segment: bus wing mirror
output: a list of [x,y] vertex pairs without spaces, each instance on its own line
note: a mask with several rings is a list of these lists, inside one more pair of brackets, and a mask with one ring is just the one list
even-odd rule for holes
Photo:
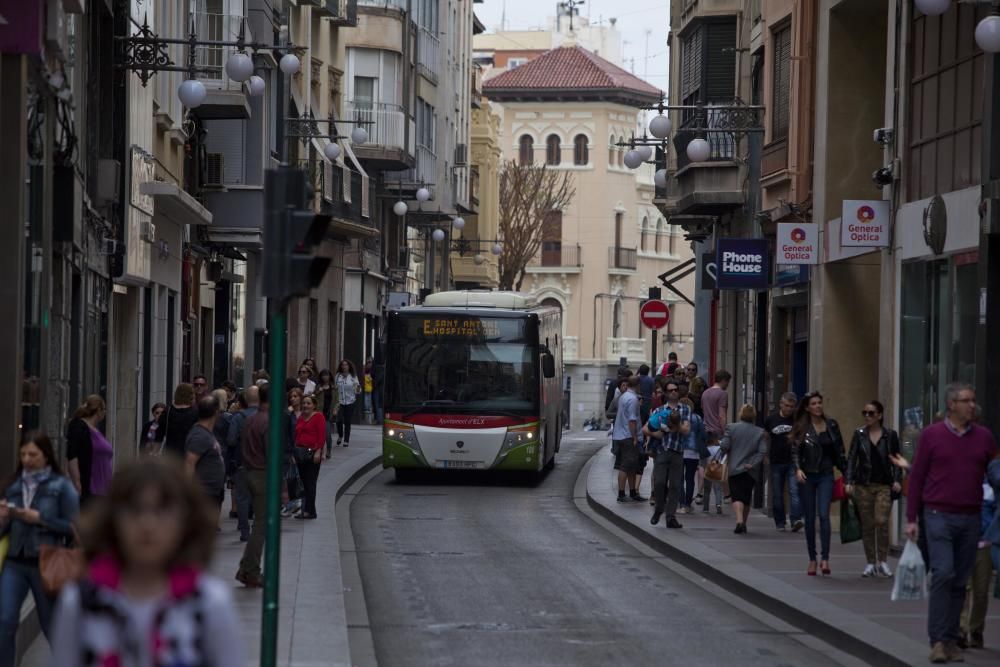
[[547,379],[554,378],[556,374],[555,363],[555,357],[550,353],[544,353],[541,359],[543,376]]

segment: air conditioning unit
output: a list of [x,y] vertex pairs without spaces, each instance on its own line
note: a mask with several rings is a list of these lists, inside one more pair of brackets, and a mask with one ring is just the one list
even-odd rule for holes
[[468,144],[456,144],[454,165],[458,167],[463,167],[468,165]]
[[141,221],[139,231],[141,239],[147,243],[152,244],[156,242],[155,231],[155,224],[150,221]]
[[222,187],[224,184],[224,154],[220,153],[206,153],[206,174],[205,185],[208,187]]

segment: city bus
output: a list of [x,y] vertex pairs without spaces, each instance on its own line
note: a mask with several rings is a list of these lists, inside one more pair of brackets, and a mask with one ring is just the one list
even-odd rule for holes
[[553,465],[561,436],[562,372],[561,309],[539,305],[533,297],[515,292],[451,291],[427,295],[422,305],[389,311],[384,337],[385,353],[383,467],[394,469],[398,480],[416,469],[529,471],[537,473]]

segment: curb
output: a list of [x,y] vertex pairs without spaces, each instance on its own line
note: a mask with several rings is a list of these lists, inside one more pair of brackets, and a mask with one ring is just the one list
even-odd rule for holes
[[672,534],[669,541],[618,515],[591,494],[590,478],[593,469],[606,454],[603,448],[585,464],[576,487],[586,486],[586,502],[595,513],[651,548],[700,576],[785,622],[867,663],[892,667],[908,667],[926,661],[926,649],[922,644],[887,628],[874,627],[869,621],[857,617],[846,610],[798,591],[795,587],[749,567],[681,533]]

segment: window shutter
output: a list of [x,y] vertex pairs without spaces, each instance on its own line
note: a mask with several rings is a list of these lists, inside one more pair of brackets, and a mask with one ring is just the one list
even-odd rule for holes
[[773,34],[774,51],[773,58],[772,132],[772,141],[780,140],[787,137],[789,129],[789,102],[791,75],[791,26],[786,26]]
[[736,25],[735,20],[709,23],[705,26],[707,34],[705,53],[704,102],[709,103],[729,103],[734,99],[736,87],[735,75],[736,53]]
[[245,184],[246,180],[244,171],[246,163],[246,133],[244,120],[234,119],[230,120],[204,120],[206,131],[206,152],[222,154],[224,158],[224,165],[223,184]]

